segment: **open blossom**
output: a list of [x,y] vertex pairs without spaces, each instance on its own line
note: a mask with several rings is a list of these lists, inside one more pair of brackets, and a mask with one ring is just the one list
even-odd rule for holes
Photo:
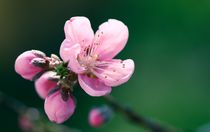
[[51,120],[53,122],[59,123],[63,123],[65,121],[74,113],[75,107],[75,103],[72,97],[69,97],[68,100],[64,101],[61,96],[60,91],[58,91],[48,96],[45,100],[44,108],[47,115],[50,121]]
[[35,81],[35,87],[38,94],[42,99],[45,99],[46,98],[48,94],[51,89],[56,87],[57,86],[57,82],[50,80],[49,79],[54,76],[56,75],[56,73],[52,71],[47,71],[49,72],[45,72],[40,78]]
[[38,59],[41,60],[45,61],[44,60],[45,54],[43,52],[35,50],[29,50],[31,51],[26,51],[17,57],[16,61],[15,62],[15,71],[19,74],[25,79],[30,80],[32,80],[35,75],[42,71],[43,71],[43,69],[34,65],[33,62],[33,61]]
[[133,60],[129,59],[123,61],[119,59],[113,59],[125,46],[127,42],[128,38],[128,30],[127,26],[120,21],[113,19],[111,19],[99,26],[98,31],[94,34],[89,21],[86,17],[73,17],[66,22],[64,27],[65,33],[65,39],[62,44],[60,50],[60,54],[63,60],[70,63],[68,65],[72,71],[78,74],[79,83],[85,92],[92,96],[101,96],[111,93],[111,86],[117,86],[124,83],[128,81],[133,73],[134,69],[134,64]]

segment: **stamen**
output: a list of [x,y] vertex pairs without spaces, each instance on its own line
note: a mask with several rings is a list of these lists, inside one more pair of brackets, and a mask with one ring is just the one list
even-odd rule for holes
[[125,68],[125,64],[123,64],[123,68]]
[[98,36],[94,38],[91,48],[91,51],[90,55],[93,55],[96,50],[100,44],[101,36],[102,38],[103,32],[102,31],[98,31],[98,33],[97,31],[95,36]]

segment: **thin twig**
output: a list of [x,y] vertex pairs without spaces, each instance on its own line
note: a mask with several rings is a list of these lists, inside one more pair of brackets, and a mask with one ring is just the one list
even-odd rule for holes
[[145,128],[153,132],[176,132],[179,131],[175,129],[167,126],[165,126],[157,122],[150,120],[149,119],[142,116],[137,113],[130,108],[126,107],[123,105],[122,105],[115,100],[111,95],[107,95],[103,97],[105,98],[105,99],[108,103],[113,109],[113,110],[121,113],[128,118],[128,120],[140,126],[141,127]]
[[[26,118],[26,123],[22,123],[24,124],[28,123],[31,125],[27,126],[22,126],[20,125],[22,131],[25,132],[81,132],[81,131],[77,129],[73,129],[68,127],[64,125],[59,125],[52,123],[48,122],[44,119],[42,113],[41,116],[43,117],[38,117],[40,116],[39,113],[40,114],[38,110],[34,108],[30,108],[20,101],[0,91],[0,105],[4,105],[7,107],[8,107],[18,114],[19,117],[23,117]],[[37,111],[32,111],[32,109],[35,110]],[[34,112],[38,112],[38,116],[37,113],[34,113]],[[21,120],[19,123],[21,124]]]
[[4,93],[0,91],[0,105],[1,103],[4,104],[9,107],[16,112],[20,114],[25,111],[28,107],[24,104],[16,99],[12,97],[7,95]]

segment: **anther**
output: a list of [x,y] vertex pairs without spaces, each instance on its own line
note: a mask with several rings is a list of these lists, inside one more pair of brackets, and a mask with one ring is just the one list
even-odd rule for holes
[[125,64],[123,64],[123,68],[125,68]]

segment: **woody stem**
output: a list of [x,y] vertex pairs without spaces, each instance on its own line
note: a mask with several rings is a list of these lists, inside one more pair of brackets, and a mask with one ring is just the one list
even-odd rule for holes
[[127,117],[128,120],[135,124],[139,126],[147,129],[153,132],[176,132],[177,130],[173,128],[166,126],[154,121],[144,117],[145,116],[140,115],[136,112],[132,110],[132,109],[125,106],[116,101],[111,95],[108,95],[104,96],[104,98],[114,111],[119,112],[126,117]]
[[7,106],[16,112],[20,114],[21,113],[27,109],[27,106],[21,102],[12,97],[7,95],[4,93],[0,91],[0,104],[3,104]]

